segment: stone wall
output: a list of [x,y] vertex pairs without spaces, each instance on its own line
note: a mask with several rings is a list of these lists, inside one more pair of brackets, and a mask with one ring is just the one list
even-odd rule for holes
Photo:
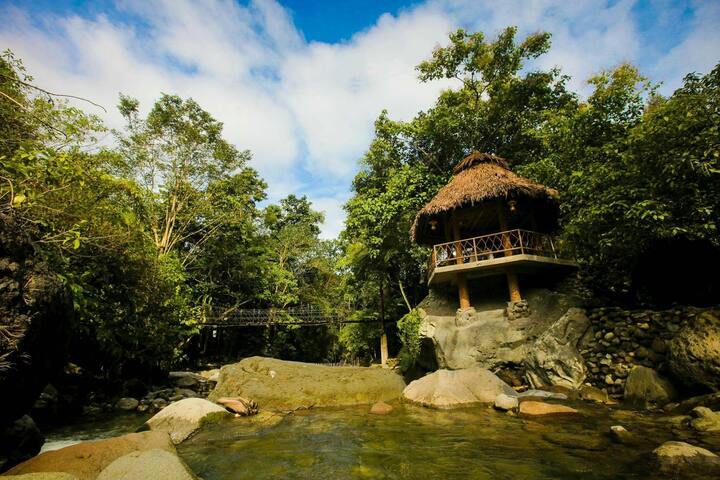
[[630,310],[603,307],[586,311],[594,331],[594,337],[581,353],[587,365],[588,377],[586,381],[599,388],[606,388],[610,395],[616,397],[622,396],[626,378],[634,366],[640,365],[652,368],[665,375],[669,374],[667,361],[668,347],[670,341],[684,325],[694,321],[700,312],[707,310],[693,307],[680,307],[663,311],[641,310]]

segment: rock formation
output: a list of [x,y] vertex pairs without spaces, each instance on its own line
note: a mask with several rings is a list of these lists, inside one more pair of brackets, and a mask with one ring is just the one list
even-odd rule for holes
[[720,391],[720,318],[716,312],[707,311],[700,314],[696,321],[683,327],[673,339],[670,344],[670,368],[676,377],[689,386],[702,386],[714,391]]
[[587,374],[584,360],[580,352],[592,336],[592,329],[590,323],[583,310],[576,308],[571,308],[539,337],[528,350],[524,359],[526,370],[526,375],[531,383],[535,387],[546,385],[557,385],[574,389],[580,388],[586,378]]
[[626,401],[644,407],[662,406],[674,400],[677,396],[675,389],[669,381],[661,377],[655,370],[646,367],[636,366],[630,373],[625,384],[625,392],[624,397]]
[[354,367],[332,367],[306,363],[286,361],[261,357],[249,357],[238,363],[222,367],[217,385],[208,398],[213,401],[223,397],[241,396],[253,399],[261,410],[291,410],[314,407],[371,404],[381,400],[386,401],[398,399],[406,384],[400,376],[390,369]]
[[479,367],[474,367],[469,369],[453,370],[439,370],[412,382],[406,387],[402,394],[402,398],[410,402],[433,408],[453,408],[485,403],[494,403],[499,394],[505,394],[511,396],[516,396],[515,391],[489,370]]
[[167,433],[163,432],[143,432],[90,442],[86,442],[43,453],[14,467],[7,474],[12,475],[19,475],[40,472],[63,472],[73,475],[81,480],[93,480],[113,461],[129,453],[143,450],[160,449],[175,454],[175,449]]
[[205,423],[219,420],[223,417],[228,417],[232,415],[223,407],[204,399],[194,398],[187,398],[173,403],[166,407],[147,421],[146,426],[153,431],[167,432],[174,444],[178,444],[185,440],[189,437]]
[[107,466],[98,476],[96,480],[142,480],[149,479],[160,480],[164,479],[171,480],[193,480],[197,478],[189,468],[177,455],[162,449],[152,449],[132,452],[117,459]]
[[477,366],[492,369],[509,364],[521,365],[533,341],[578,302],[571,296],[542,289],[528,290],[526,294],[529,311],[517,316],[506,313],[507,303],[499,301],[474,302],[475,308],[462,311],[456,311],[457,305],[443,294],[433,290],[418,307],[423,319],[420,329],[423,347],[420,361],[429,371],[435,368],[459,369]]

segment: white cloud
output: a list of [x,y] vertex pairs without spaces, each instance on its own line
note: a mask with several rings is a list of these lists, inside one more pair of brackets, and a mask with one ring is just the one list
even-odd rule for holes
[[640,50],[638,35],[632,10],[637,0],[621,0],[612,4],[604,5],[594,0],[577,0],[570,2],[563,0],[552,0],[542,1],[506,0],[499,2],[464,0],[441,0],[437,3],[452,13],[459,23],[472,31],[484,31],[487,37],[492,37],[508,25],[518,26],[518,37],[540,31],[546,31],[552,34],[552,49],[533,63],[540,68],[562,67],[562,72],[571,76],[570,89],[584,91],[587,78],[602,69],[611,68],[623,61],[633,61]]
[[679,75],[695,72],[703,74],[708,72],[720,62],[720,2],[698,2],[691,29],[687,37],[659,60],[652,70],[655,78],[666,80],[663,90],[664,94],[670,94],[675,89],[681,86],[682,77]]
[[[383,14],[374,25],[338,44],[307,42],[294,25],[289,12],[273,0],[254,0],[245,5],[233,0],[208,0],[202,3],[176,0],[119,0],[118,9],[128,17],[82,17],[72,13],[55,17],[46,14],[36,21],[28,7],[0,7],[0,46],[12,48],[24,61],[38,83],[52,90],[84,96],[109,107],[105,119],[112,128],[121,126],[121,118],[114,109],[119,91],[137,97],[147,110],[162,91],[193,98],[225,124],[225,134],[235,145],[253,150],[253,164],[269,184],[269,198],[274,201],[290,193],[307,193],[319,209],[326,211],[325,238],[339,232],[344,214],[340,206],[349,195],[350,181],[371,138],[374,120],[384,107],[394,119],[408,119],[431,104],[445,83],[419,84],[413,67],[429,55],[434,46],[446,43],[447,34],[459,26],[484,31],[490,39],[507,25],[518,25],[521,35],[540,30],[553,32],[553,49],[535,64],[544,68],[557,65],[574,77],[571,88],[581,88],[590,75],[625,60],[643,62],[643,52],[652,48],[643,44],[637,25],[637,0],[622,0],[605,4],[590,0],[501,1],[455,0],[428,0],[394,15]],[[698,2],[693,28],[682,42],[667,53],[654,55],[661,60],[647,67],[653,76],[676,86],[684,73],[694,70],[707,71],[718,59],[720,6],[713,2]]]
[[372,136],[373,122],[383,108],[387,108],[393,118],[410,119],[419,109],[427,108],[438,94],[442,84],[418,84],[414,68],[452,28],[450,20],[436,10],[420,8],[394,17],[384,14],[373,28],[356,35],[347,43],[332,45],[321,43],[312,43],[288,58],[281,71],[283,81],[282,96],[297,118],[309,155],[306,166],[314,175],[346,178],[355,170],[357,160],[367,146]]
[[349,193],[344,193],[334,196],[311,196],[309,197],[313,204],[314,209],[323,213],[325,218],[322,228],[321,237],[327,239],[336,238],[343,228],[345,213],[342,207],[349,198]]

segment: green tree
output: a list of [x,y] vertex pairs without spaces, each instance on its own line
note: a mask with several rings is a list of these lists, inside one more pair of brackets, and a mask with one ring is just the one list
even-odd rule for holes
[[[121,95],[118,107],[127,121],[126,132],[116,132],[124,162],[122,174],[138,180],[146,195],[141,213],[160,256],[176,252],[184,266],[195,260],[199,249],[229,223],[246,214],[245,206],[248,202],[241,199],[228,201],[226,193],[231,192],[253,202],[262,199],[264,186],[258,179],[248,182],[248,178],[257,176],[246,164],[251,154],[247,151],[240,151],[222,137],[223,125],[206,112],[193,99],[183,100],[177,96],[164,94],[155,104],[145,119],[140,118],[138,100]],[[250,192],[237,192],[237,187],[250,185]]]
[[361,170],[353,181],[354,195],[345,206],[347,213],[346,227],[342,234],[345,251],[345,263],[351,272],[348,284],[357,295],[357,307],[384,317],[389,323],[408,313],[399,287],[404,287],[411,303],[417,305],[426,293],[425,266],[429,253],[411,242],[409,231],[416,213],[449,179],[454,165],[473,149],[504,155],[518,164],[527,163],[544,157],[546,146],[538,132],[553,114],[576,104],[576,98],[565,90],[566,79],[557,70],[524,72],[525,62],[538,57],[549,49],[549,35],[544,33],[531,35],[517,43],[515,27],[504,29],[494,41],[488,42],[482,33],[468,34],[462,29],[450,34],[450,45],[435,50],[431,58],[417,66],[420,82],[444,78],[457,80],[457,87],[442,92],[433,107],[419,114],[410,122],[399,122],[389,119],[386,112],[382,112],[375,124],[375,137],[361,162]]
[[702,240],[718,247],[718,173],[718,67],[705,76],[694,74],[686,78],[683,86],[666,99],[654,95],[655,90],[632,65],[622,65],[611,71],[603,72],[589,80],[594,90],[585,103],[574,109],[567,109],[551,119],[541,132],[549,153],[545,158],[524,168],[522,172],[559,189],[562,199],[564,240],[583,266],[586,275],[598,292],[635,302],[634,292],[643,286],[632,285],[633,270],[646,251],[657,242],[681,239]]

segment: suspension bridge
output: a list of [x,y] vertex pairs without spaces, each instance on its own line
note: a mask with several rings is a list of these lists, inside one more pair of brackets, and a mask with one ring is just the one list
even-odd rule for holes
[[312,326],[327,325],[339,325],[351,323],[379,323],[379,320],[369,319],[350,319],[349,310],[341,309],[326,309],[314,306],[300,306],[281,309],[274,308],[264,309],[213,309],[206,315],[206,319],[202,326],[215,328],[232,327],[245,327],[252,326],[259,327],[277,325]]

